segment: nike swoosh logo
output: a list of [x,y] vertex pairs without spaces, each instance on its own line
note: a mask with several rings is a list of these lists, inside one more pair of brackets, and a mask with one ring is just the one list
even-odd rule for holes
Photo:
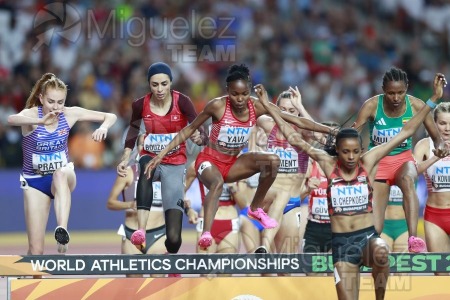
[[43,137],[47,135],[44,134],[37,134],[37,137]]
[[369,239],[375,234],[373,233],[371,234],[366,236],[367,238],[368,239]]
[[156,239],[162,236],[163,235],[165,234],[163,233],[159,234],[155,234],[154,237]]

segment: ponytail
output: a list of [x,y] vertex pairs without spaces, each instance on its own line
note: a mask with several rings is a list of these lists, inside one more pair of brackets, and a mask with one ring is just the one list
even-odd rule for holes
[[51,88],[63,90],[67,92],[67,85],[61,80],[51,73],[45,73],[34,85],[30,94],[26,102],[25,108],[30,108],[43,105],[40,103],[39,96],[45,94],[48,88]]

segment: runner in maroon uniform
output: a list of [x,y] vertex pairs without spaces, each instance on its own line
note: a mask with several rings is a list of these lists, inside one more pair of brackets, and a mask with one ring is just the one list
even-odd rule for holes
[[[339,299],[358,299],[359,293],[359,278],[361,265],[371,267],[375,285],[376,299],[384,299],[389,270],[388,247],[375,230],[372,206],[372,184],[375,177],[378,162],[391,151],[414,133],[434,105],[443,95],[443,88],[446,82],[443,74],[437,74],[434,80],[434,94],[427,103],[411,120],[407,122],[399,133],[389,141],[376,147],[362,154],[362,138],[355,129],[349,128],[341,129],[336,136],[336,156],[332,156],[323,150],[315,148],[303,140],[299,134],[281,118],[277,112],[269,102],[266,91],[262,85],[256,86],[256,92],[261,102],[273,117],[285,136],[289,138],[289,143],[302,149],[319,164],[328,180],[327,194],[332,233],[332,251],[336,288]],[[445,152],[448,150],[439,150]]]
[[[186,148],[185,143],[181,143],[164,157],[161,164],[151,174],[148,179],[144,174],[145,165],[163,149],[167,146],[176,134],[197,116],[193,104],[189,98],[179,92],[171,90],[172,73],[168,65],[158,62],[149,67],[147,77],[150,86],[151,92],[133,102],[130,126],[125,143],[125,150],[117,170],[119,175],[126,176],[126,168],[129,162],[131,152],[137,139],[142,121],[145,127],[144,147],[140,154],[140,172],[136,195],[138,218],[138,228],[131,237],[131,242],[140,249],[145,248],[145,230],[151,205],[153,200],[153,194],[152,181],[161,181],[161,190],[166,226],[166,238],[165,245],[168,253],[177,253],[181,245],[181,234],[183,213],[184,209],[183,202],[183,181],[186,159]],[[206,142],[207,136],[197,131],[191,138],[194,142],[200,145]]]

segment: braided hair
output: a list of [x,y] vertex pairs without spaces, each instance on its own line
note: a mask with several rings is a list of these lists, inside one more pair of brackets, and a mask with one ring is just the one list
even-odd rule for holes
[[237,65],[235,64],[230,67],[228,71],[228,76],[226,77],[226,81],[227,85],[232,82],[239,80],[243,80],[248,82],[251,87],[251,81],[250,72],[248,68],[245,64]]
[[383,89],[386,87],[388,82],[397,81],[403,81],[407,87],[409,82],[408,79],[406,72],[398,68],[392,67],[392,68],[384,73],[382,80],[382,85]]
[[339,145],[340,141],[344,139],[352,138],[356,138],[358,139],[361,146],[362,148],[362,138],[358,131],[356,129],[352,128],[342,128],[341,130],[340,128],[335,138],[334,136],[330,134],[327,138],[327,140],[324,146],[324,151],[326,151],[329,155],[333,156],[337,156],[336,145]]

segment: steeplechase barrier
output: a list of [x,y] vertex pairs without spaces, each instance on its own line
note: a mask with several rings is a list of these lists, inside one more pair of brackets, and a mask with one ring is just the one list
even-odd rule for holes
[[[26,256],[6,255],[0,256],[0,276],[8,276],[8,298],[14,299],[176,299],[336,299],[333,276],[312,277],[299,275],[305,273],[331,273],[333,269],[331,254],[178,254],[176,255],[56,255]],[[450,287],[448,276],[432,276],[436,273],[450,273],[450,253],[431,253],[409,254],[394,253],[389,256],[391,273],[401,273],[401,276],[391,276],[388,282],[386,299],[450,299]],[[360,299],[374,299],[373,280],[369,274],[363,274],[360,283]],[[183,278],[125,278],[124,274],[139,274],[164,275],[173,273],[182,274]],[[272,277],[248,277],[249,274],[272,274]],[[21,278],[17,277],[39,275],[46,277],[42,279]],[[363,267],[360,272],[368,273],[371,269]],[[293,276],[278,276],[274,274],[292,274]],[[199,273],[208,277],[198,277]],[[211,277],[216,275],[229,277]]]

